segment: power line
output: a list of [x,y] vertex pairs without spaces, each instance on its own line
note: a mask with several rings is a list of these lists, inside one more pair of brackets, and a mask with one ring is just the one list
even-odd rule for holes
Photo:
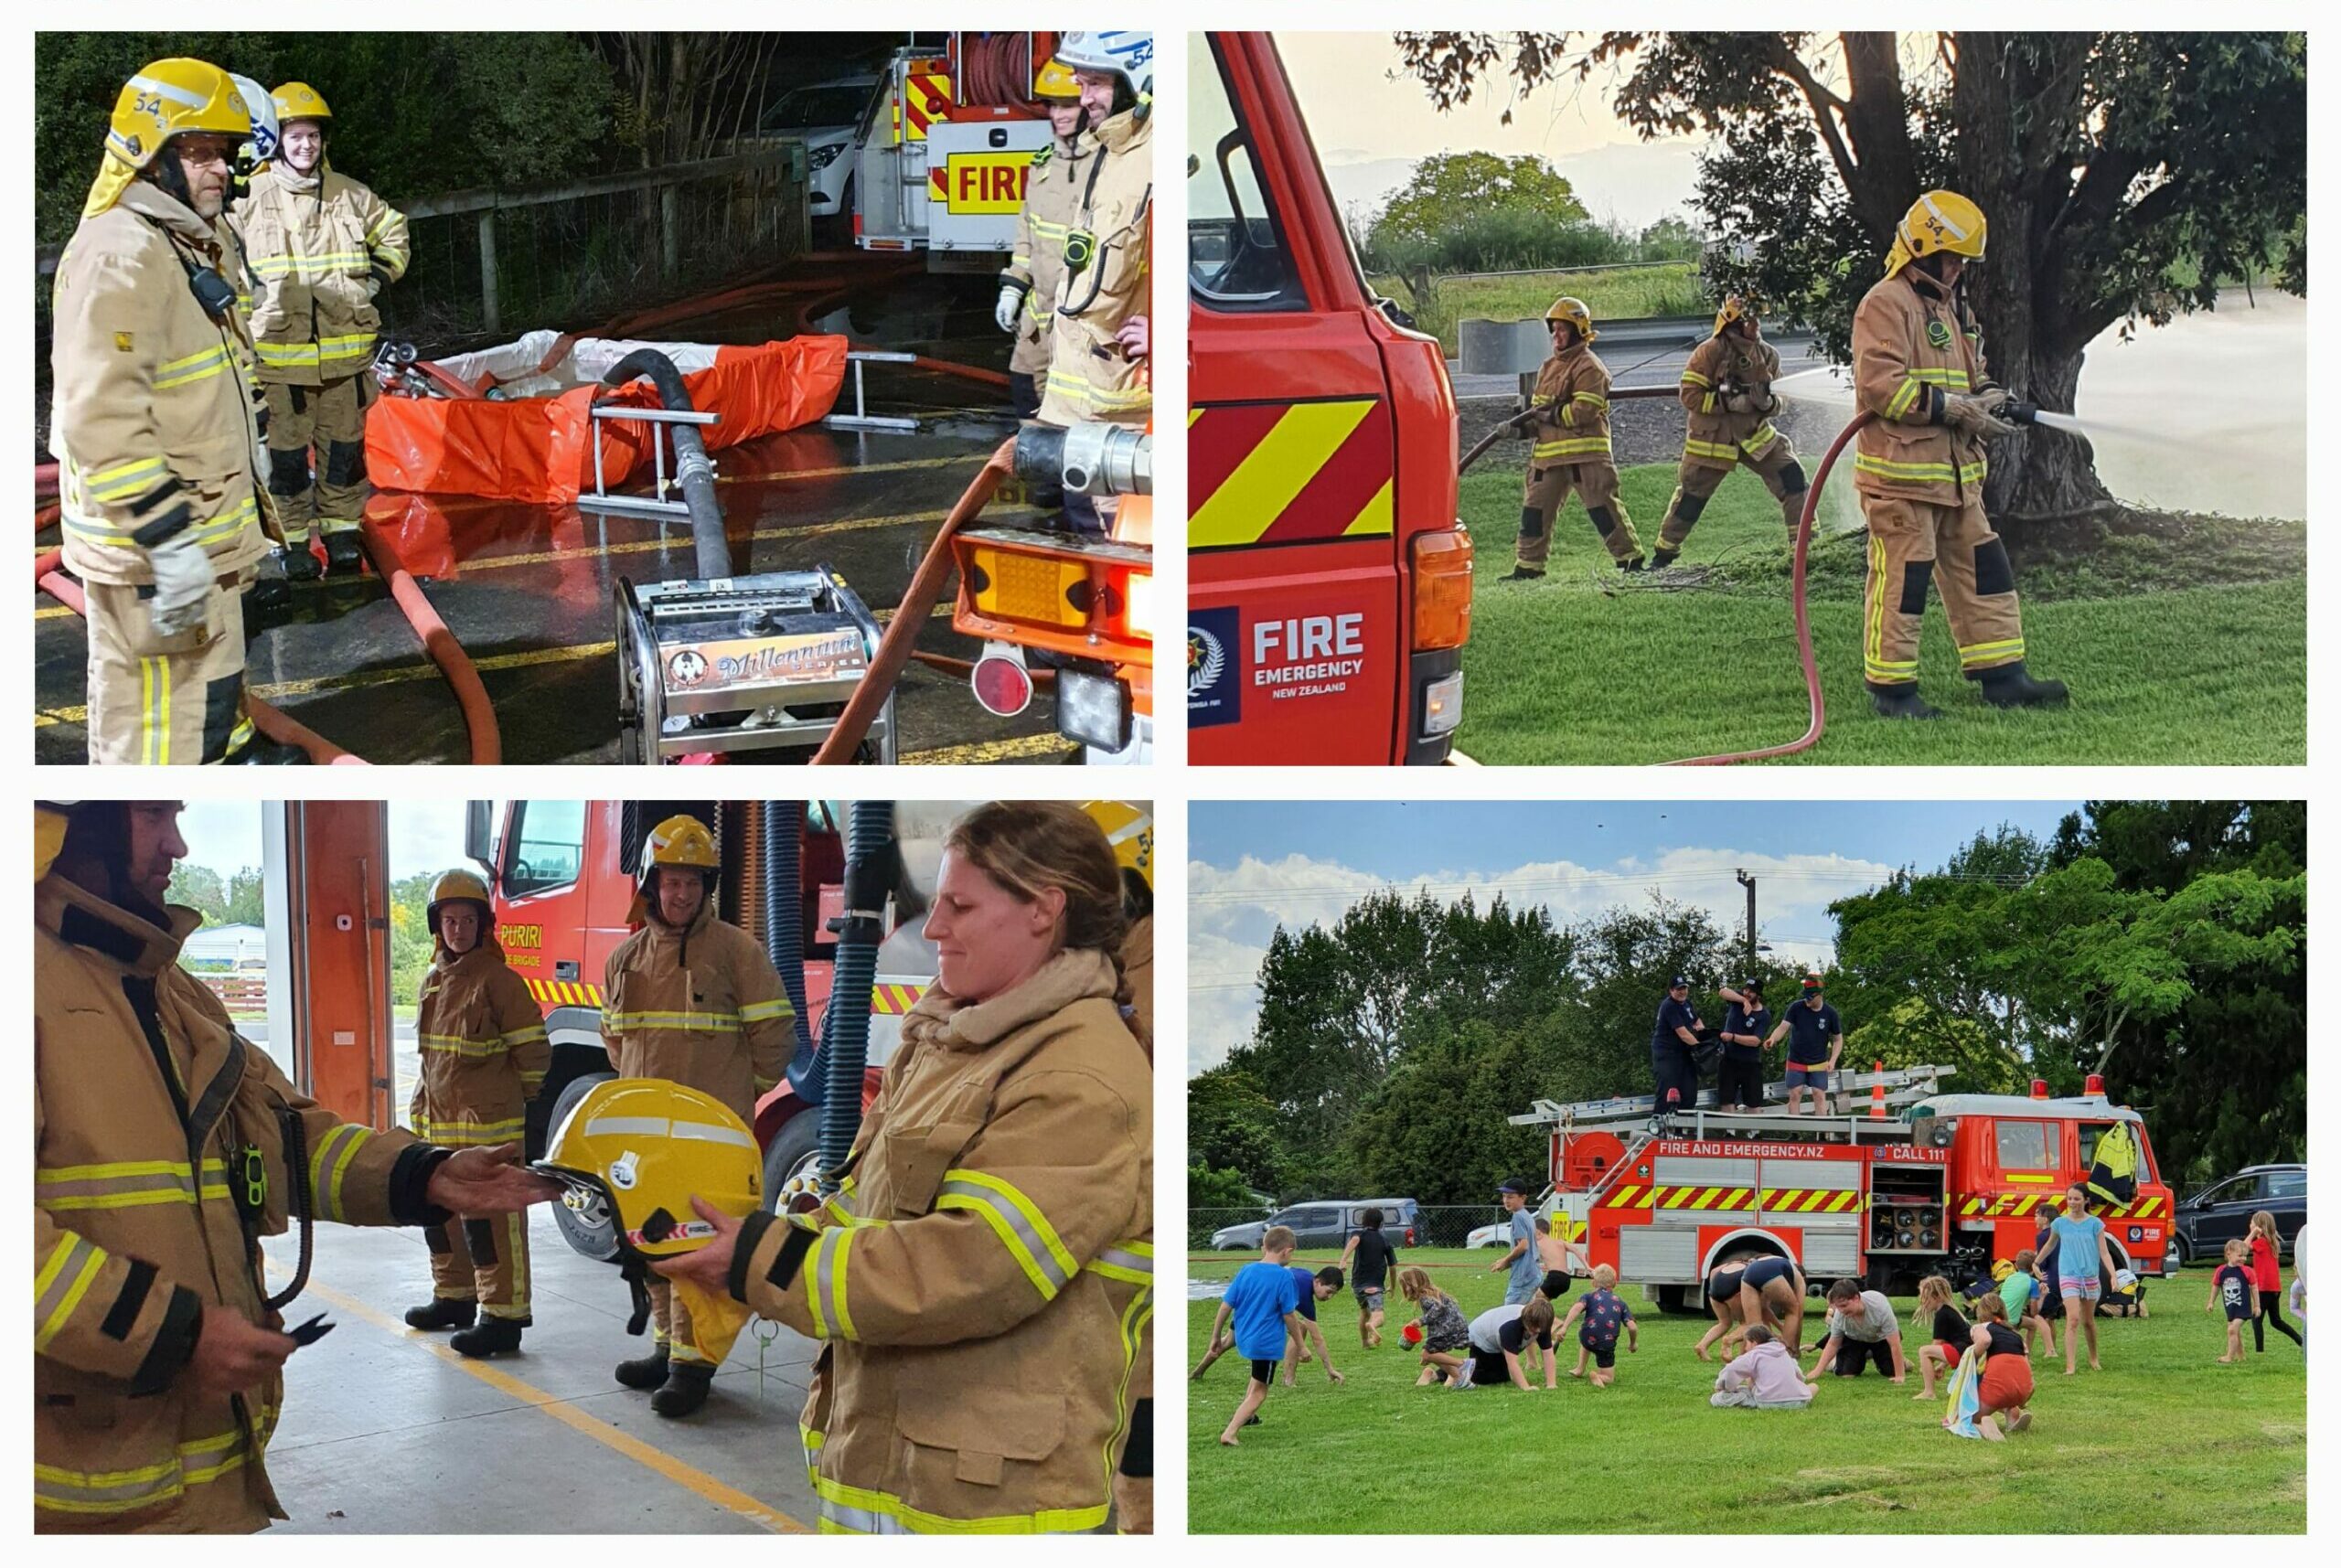
[[[1721,868],[1712,870],[1636,873],[1586,872],[1564,877],[1491,878],[1449,881],[1383,880],[1371,886],[1324,884],[1275,885],[1257,889],[1232,889],[1189,891],[1189,905],[1263,904],[1280,898],[1341,898],[1358,901],[1386,891],[1420,892],[1438,896],[1481,892],[1509,895],[1513,892],[1626,884],[1650,886],[1729,881],[1732,872]],[[1889,880],[1868,872],[1825,869],[1768,872],[1773,879],[1843,881],[1876,887]],[[2032,880],[2027,874],[1974,874],[1921,876],[1911,880],[2020,887]]]

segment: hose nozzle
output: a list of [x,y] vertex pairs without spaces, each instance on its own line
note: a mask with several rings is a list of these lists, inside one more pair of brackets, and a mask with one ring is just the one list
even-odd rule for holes
[[1151,494],[1151,433],[1135,427],[1084,421],[1064,429],[1029,422],[1019,429],[1015,449],[1015,473],[1028,483],[1062,485],[1064,489],[1089,496]]
[[2035,424],[2041,411],[2036,403],[2012,400],[2000,410],[2000,417],[2012,423],[2024,424]]

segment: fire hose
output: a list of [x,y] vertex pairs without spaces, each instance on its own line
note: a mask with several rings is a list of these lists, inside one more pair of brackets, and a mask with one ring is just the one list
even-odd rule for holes
[[889,801],[854,801],[849,806],[847,858],[830,1001],[825,1019],[824,1095],[819,1110],[819,1160],[823,1192],[833,1193],[842,1182],[862,1117],[861,1084],[867,1060],[871,1004],[887,899],[896,879],[893,805]]

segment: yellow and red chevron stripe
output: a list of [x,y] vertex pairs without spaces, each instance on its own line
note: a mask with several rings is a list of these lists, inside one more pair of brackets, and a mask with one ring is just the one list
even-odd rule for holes
[[907,1013],[924,993],[922,986],[893,984],[881,982],[873,985],[871,996],[871,1010],[874,1015],[897,1016]]
[[587,983],[525,977],[525,982],[531,995],[540,1002],[561,1006],[584,1006],[597,1008],[603,1007],[603,993],[599,987]]
[[948,73],[912,73],[905,78],[904,115],[907,139],[914,141],[925,140],[930,123],[946,116],[953,103],[952,83]]
[[[2044,1208],[2052,1211],[2062,1208],[2062,1192],[2039,1192],[2036,1193],[2005,1193],[1992,1197],[1971,1197],[1963,1200],[1959,1211],[1960,1218],[2002,1218],[2026,1216]],[[2131,1203],[2114,1208],[2092,1210],[2102,1219],[2144,1219],[2160,1217],[2167,1213],[2167,1200],[2158,1195],[2147,1194],[2135,1200]]]
[[1386,537],[1393,533],[1394,435],[1388,402],[1377,397],[1211,405],[1191,409],[1188,431],[1191,550]]
[[[1737,1186],[1671,1186],[1622,1183],[1605,1198],[1606,1206],[1639,1210],[1681,1210],[1719,1212],[1753,1211],[1759,1207],[1757,1189]],[[1856,1211],[1865,1206],[1863,1193],[1842,1189],[1763,1189],[1760,1206],[1766,1212],[1838,1213]]]

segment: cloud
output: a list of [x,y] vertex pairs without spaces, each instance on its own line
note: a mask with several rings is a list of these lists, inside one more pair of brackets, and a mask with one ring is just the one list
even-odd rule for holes
[[1595,868],[1563,859],[1526,863],[1502,871],[1439,870],[1397,883],[1339,862],[1296,853],[1270,862],[1246,855],[1231,869],[1199,860],[1189,862],[1189,1075],[1219,1064],[1251,1032],[1257,1011],[1256,974],[1276,928],[1333,923],[1348,907],[1386,885],[1450,901],[1469,892],[1483,909],[1500,894],[1515,907],[1544,906],[1558,924],[1587,918],[1612,907],[1644,903],[1652,893],[1705,909],[1726,930],[1737,930],[1744,920],[1745,894],[1734,873],[1743,869],[1758,880],[1759,934],[1778,957],[1822,965],[1833,955],[1833,927],[1827,904],[1882,882],[1897,867],[1831,853],[1778,855],[1687,845]]

